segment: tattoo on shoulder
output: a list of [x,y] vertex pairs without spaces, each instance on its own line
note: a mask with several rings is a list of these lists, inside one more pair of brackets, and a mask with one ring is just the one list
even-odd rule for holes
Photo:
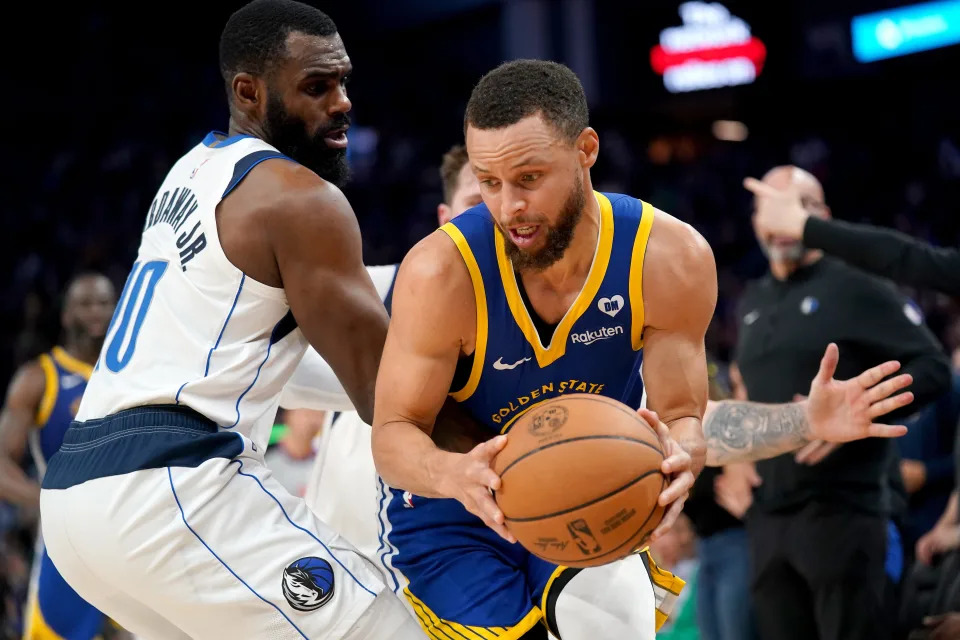
[[703,429],[711,460],[715,465],[764,459],[794,450],[808,442],[809,428],[802,403],[794,403],[775,405],[736,401],[721,401],[704,422]]

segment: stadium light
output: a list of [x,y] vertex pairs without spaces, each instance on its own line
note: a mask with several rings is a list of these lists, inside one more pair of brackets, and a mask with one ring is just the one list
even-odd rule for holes
[[652,69],[663,77],[666,90],[675,93],[752,83],[760,73],[766,58],[766,46],[751,34],[750,26],[742,19],[732,15],[723,5],[713,2],[692,1],[681,4],[679,10],[683,25],[665,28],[660,35],[660,42],[651,49],[650,60]]
[[946,0],[937,2],[930,2],[857,16],[852,19],[851,25],[853,52],[859,62],[865,63],[943,47],[960,43],[960,0]]

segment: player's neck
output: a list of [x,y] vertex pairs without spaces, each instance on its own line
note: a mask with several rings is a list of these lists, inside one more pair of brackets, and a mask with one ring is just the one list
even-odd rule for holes
[[522,274],[527,278],[539,280],[555,291],[564,291],[571,288],[571,283],[578,283],[576,289],[581,288],[587,277],[593,262],[599,240],[600,222],[600,208],[592,190],[587,190],[586,205],[574,231],[570,244],[560,260],[544,270]]
[[241,134],[253,136],[262,140],[266,140],[266,134],[262,125],[243,116],[238,116],[235,114],[230,117],[228,132],[229,136],[241,135]]
[[102,340],[95,340],[88,338],[81,338],[77,339],[69,339],[63,342],[62,347],[67,354],[78,360],[91,365],[95,364],[99,356]]

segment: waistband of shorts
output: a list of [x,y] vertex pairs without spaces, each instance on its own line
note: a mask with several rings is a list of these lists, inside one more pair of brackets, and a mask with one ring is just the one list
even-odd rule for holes
[[49,461],[42,485],[44,489],[63,489],[92,479],[125,474],[140,470],[168,467],[195,467],[212,458],[235,458],[244,451],[244,440],[238,433],[219,430],[215,423],[188,407],[172,405],[151,405],[127,409],[102,418],[73,422],[65,434],[61,448]]
[[146,428],[160,426],[188,429],[208,433],[216,433],[218,429],[216,423],[189,407],[181,405],[146,405],[128,409],[100,418],[81,421],[73,421],[68,432],[77,443],[93,437],[98,430],[120,431],[128,429]]

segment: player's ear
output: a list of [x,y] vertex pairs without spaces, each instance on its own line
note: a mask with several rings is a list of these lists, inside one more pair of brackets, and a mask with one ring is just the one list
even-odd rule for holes
[[262,99],[261,93],[260,84],[252,74],[246,72],[242,72],[235,75],[231,83],[232,95],[234,104],[239,111],[249,114],[256,111]]
[[444,203],[439,203],[437,210],[439,226],[442,226],[448,222],[453,218],[452,209],[448,205]]
[[581,166],[585,168],[591,168],[596,162],[599,151],[599,139],[595,130],[591,127],[586,127],[577,138],[576,145],[579,153]]

